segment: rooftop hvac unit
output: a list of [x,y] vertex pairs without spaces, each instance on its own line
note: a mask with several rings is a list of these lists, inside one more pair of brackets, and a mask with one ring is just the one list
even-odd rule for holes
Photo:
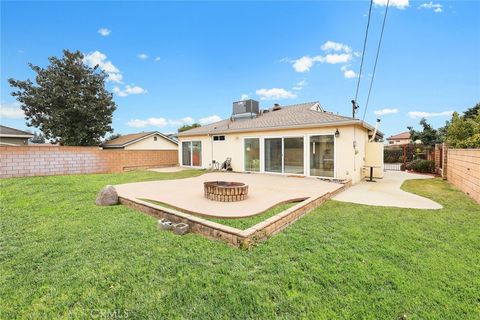
[[247,113],[257,115],[259,114],[259,102],[255,100],[251,99],[247,99],[249,100],[238,101],[233,103],[232,115],[243,114]]

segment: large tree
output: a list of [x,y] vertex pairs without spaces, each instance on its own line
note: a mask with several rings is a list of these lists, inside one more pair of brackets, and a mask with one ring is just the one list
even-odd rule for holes
[[480,102],[474,106],[468,109],[464,112],[464,118],[467,119],[475,119],[480,113]]
[[200,127],[201,125],[197,123],[194,123],[190,125],[183,125],[182,127],[178,128],[178,131],[179,133],[182,132],[195,128]]
[[116,105],[112,98],[112,94],[105,89],[105,81],[108,75],[97,67],[92,68],[83,63],[84,56],[80,51],[72,52],[64,49],[62,58],[49,57],[50,64],[44,68],[29,63],[30,68],[36,73],[35,84],[29,79],[24,81],[8,79],[10,86],[19,89],[11,93],[21,104],[21,108],[24,112],[27,125],[39,128],[45,135],[47,139],[51,139],[63,145],[72,145],[85,146],[98,144],[106,133],[114,131],[111,126],[113,113],[116,109]]
[[420,119],[420,124],[424,130],[420,131],[416,131],[411,127],[406,127],[409,129],[410,133],[411,140],[415,142],[415,141],[420,140],[424,145],[433,146],[438,143],[442,143],[444,138],[442,135],[443,130],[436,130],[429,124],[425,118]]

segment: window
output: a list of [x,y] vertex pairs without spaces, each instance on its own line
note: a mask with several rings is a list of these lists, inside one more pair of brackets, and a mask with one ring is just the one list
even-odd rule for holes
[[186,141],[182,142],[182,165],[185,166],[201,166],[201,141]]
[[154,136],[154,141],[157,141],[157,136]]
[[244,140],[244,153],[245,171],[252,171],[256,172],[260,171],[260,147],[259,138],[249,138]]
[[213,140],[216,141],[225,141],[225,137],[224,135],[220,135],[218,136],[213,136]]

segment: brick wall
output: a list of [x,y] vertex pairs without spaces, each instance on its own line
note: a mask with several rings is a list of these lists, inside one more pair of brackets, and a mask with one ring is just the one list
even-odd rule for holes
[[161,167],[177,165],[178,160],[177,150],[103,150],[97,147],[73,147],[59,146],[45,147],[23,146],[0,146],[0,178],[30,176],[97,173],[107,173],[120,172],[137,168]]
[[446,158],[443,163],[444,173],[448,181],[470,196],[475,200],[480,203],[480,149],[446,149]]

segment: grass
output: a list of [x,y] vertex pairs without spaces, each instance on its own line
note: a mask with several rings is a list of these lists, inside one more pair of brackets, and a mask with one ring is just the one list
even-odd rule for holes
[[[225,219],[202,216],[199,216],[203,219],[218,223],[228,226],[243,230],[247,229],[269,218],[290,208],[299,202],[291,202],[289,203],[285,203],[279,204],[258,215],[250,217]],[[141,200],[162,206],[170,209],[179,210],[169,205],[165,203],[153,200],[145,199],[141,199]]]
[[192,170],[171,174],[148,172],[133,172],[121,174],[21,178],[0,180],[0,319],[30,318],[35,319],[71,318],[83,319],[94,317],[140,319],[152,318],[217,319],[237,318],[242,319],[304,318],[319,319],[396,319],[405,314],[410,319],[472,319],[480,316],[480,206],[446,182],[439,179],[408,181],[402,188],[439,201],[445,208],[440,210],[417,210],[376,207],[329,201],[251,251],[240,250],[195,234],[180,236],[157,230],[155,219],[123,206],[98,207],[93,204],[96,194],[104,185],[145,180],[178,178],[201,174]]

